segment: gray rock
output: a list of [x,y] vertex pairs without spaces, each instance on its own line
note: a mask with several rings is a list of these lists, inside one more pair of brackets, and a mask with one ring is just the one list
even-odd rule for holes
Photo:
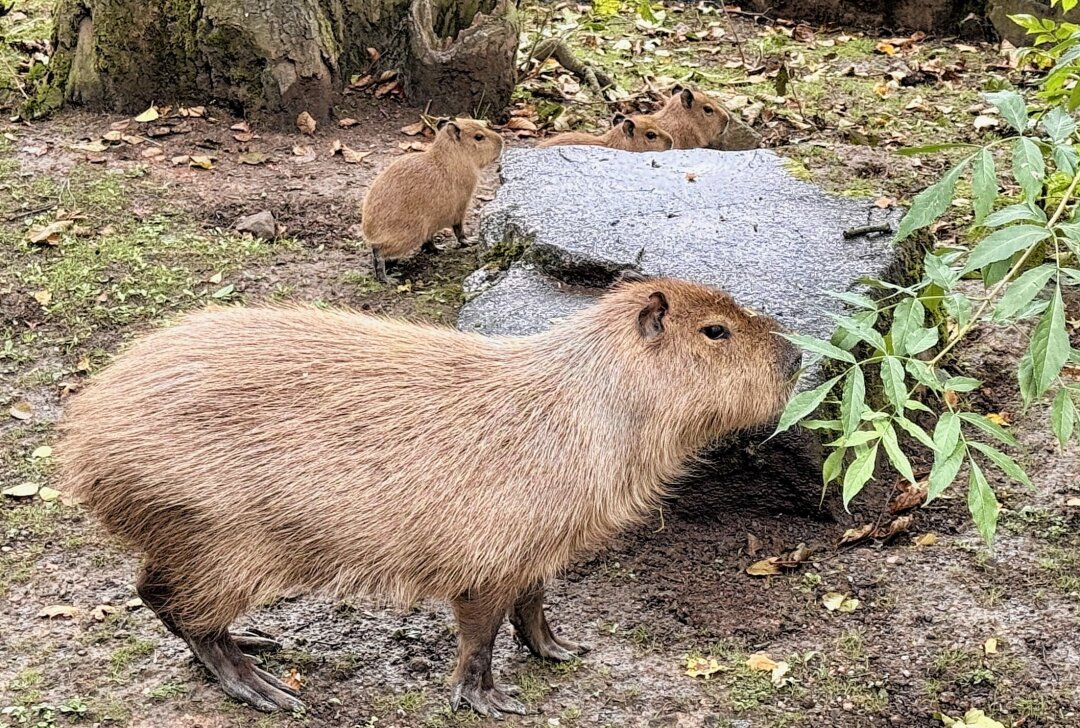
[[[493,334],[530,334],[587,305],[624,269],[692,280],[725,288],[741,303],[773,316],[789,329],[824,337],[834,329],[829,314],[844,312],[843,304],[826,292],[859,289],[859,276],[903,280],[911,265],[905,250],[894,249],[890,234],[844,239],[844,230],[869,224],[897,224],[902,212],[877,208],[868,200],[830,195],[788,173],[781,158],[769,151],[731,152],[680,150],[656,154],[634,154],[591,146],[507,152],[502,161],[503,186],[483,211],[479,238],[485,246],[524,246],[524,255],[495,283],[488,281],[460,312],[459,328]],[[822,446],[810,432],[794,431],[764,442],[772,427],[730,439],[714,450],[678,505],[683,512],[711,519],[722,509],[743,508],[818,513]],[[810,371],[801,386],[812,386],[822,374]]]
[[249,232],[255,237],[261,238],[267,240],[273,240],[276,236],[277,232],[276,221],[272,213],[268,210],[264,210],[257,213],[240,218],[235,225],[235,229],[239,232]]

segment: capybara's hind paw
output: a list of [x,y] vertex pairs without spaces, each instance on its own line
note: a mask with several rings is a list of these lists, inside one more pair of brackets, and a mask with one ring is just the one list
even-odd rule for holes
[[521,702],[509,695],[510,690],[503,690],[496,687],[486,689],[479,686],[474,686],[460,683],[455,686],[451,701],[451,707],[455,710],[461,709],[463,703],[481,715],[498,720],[503,718],[505,713],[524,715],[528,713],[527,707]]
[[250,655],[254,655],[272,652],[280,651],[282,647],[281,643],[273,639],[267,634],[255,629],[248,629],[238,632],[232,633],[232,638],[243,653]]
[[252,666],[241,675],[231,675],[223,679],[219,678],[222,689],[230,696],[260,711],[270,713],[280,710],[288,712],[302,712],[306,710],[306,705],[296,697],[296,691],[271,674],[255,666]]

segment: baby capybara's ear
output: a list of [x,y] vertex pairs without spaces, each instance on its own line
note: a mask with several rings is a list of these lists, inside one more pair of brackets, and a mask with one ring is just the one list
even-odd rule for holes
[[638,329],[643,338],[651,341],[659,337],[665,330],[664,319],[668,311],[668,301],[663,291],[654,291],[649,297],[647,303],[638,314],[637,323]]

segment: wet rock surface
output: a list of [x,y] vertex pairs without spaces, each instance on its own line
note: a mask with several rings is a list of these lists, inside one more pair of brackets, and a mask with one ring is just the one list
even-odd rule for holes
[[[531,334],[589,304],[623,270],[676,277],[722,287],[743,304],[774,317],[791,330],[825,337],[834,329],[829,313],[844,313],[844,304],[827,293],[858,289],[860,276],[902,281],[914,256],[892,244],[892,235],[876,233],[845,240],[844,232],[860,226],[898,223],[902,211],[880,209],[869,199],[833,196],[789,174],[782,158],[769,151],[730,152],[679,150],[656,154],[635,154],[600,148],[567,147],[541,150],[517,150],[503,156],[501,190],[483,212],[480,235],[485,247],[520,247],[523,255],[501,276],[482,271],[465,284],[472,297],[460,313],[459,328],[491,334]],[[680,511],[705,520],[726,509],[739,508],[819,514],[821,445],[809,432],[790,432],[764,443],[766,431],[740,434],[713,451],[697,477],[681,486]],[[812,386],[821,373],[809,372],[800,386]]]

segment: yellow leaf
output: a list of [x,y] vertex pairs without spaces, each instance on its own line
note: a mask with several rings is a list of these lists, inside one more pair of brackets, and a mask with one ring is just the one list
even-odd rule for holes
[[720,664],[716,658],[697,658],[687,657],[685,674],[691,677],[707,677],[725,668]]
[[825,608],[829,611],[838,611],[844,613],[848,613],[853,611],[859,606],[860,602],[858,599],[836,592],[829,592],[823,596],[822,602]]
[[917,546],[924,547],[931,546],[937,543],[937,537],[935,533],[930,532],[921,535],[915,538],[914,541]]
[[223,276],[221,272],[219,272],[212,275],[207,281],[212,284],[217,284],[221,283]]
[[32,409],[29,403],[20,400],[11,405],[9,409],[10,416],[19,420],[29,420],[32,415]]
[[75,618],[80,613],[77,607],[66,605],[55,605],[42,608],[38,613],[38,618],[51,618],[61,617],[71,619]]
[[51,502],[57,500],[61,495],[60,491],[54,489],[46,486],[47,487],[41,487],[37,494],[44,502]]
[[896,48],[892,44],[885,41],[880,41],[876,46],[876,50],[881,53],[889,56],[893,56],[896,52]]
[[758,561],[750,565],[746,570],[747,574],[755,576],[762,576],[773,575],[781,573],[781,569],[777,562],[776,557],[772,557]]
[[784,678],[790,670],[790,665],[785,661],[779,661],[773,669],[770,676],[771,682],[777,687],[783,687],[791,678]]
[[997,654],[997,639],[994,637],[990,637],[985,641],[983,646],[985,654],[989,655],[993,654]]
[[52,293],[47,290],[42,290],[34,293],[33,296],[36,301],[43,307],[47,306],[51,301]]
[[213,160],[208,156],[190,156],[188,161],[190,167],[204,169],[208,170],[213,169]]
[[134,118],[135,121],[139,123],[148,123],[156,120],[161,116],[156,105],[151,105],[149,108]]
[[297,128],[303,133],[309,135],[313,135],[317,126],[315,119],[306,111],[302,111],[298,116],[296,122]]
[[29,482],[25,482],[0,491],[0,495],[19,498],[24,497],[30,497],[36,495],[41,488],[37,483]]
[[1009,422],[1005,413],[992,413],[985,415],[985,418],[993,423],[1003,427],[1009,426]]
[[947,405],[951,408],[955,408],[959,401],[959,396],[955,391],[950,389],[946,389],[944,393],[944,399]]
[[746,664],[751,670],[772,672],[778,667],[779,663],[771,659],[768,655],[761,653],[755,653],[749,657]]
[[113,606],[105,604],[102,604],[97,606],[92,610],[91,615],[94,620],[100,622],[105,620],[109,615],[116,614],[119,610]]
[[38,447],[32,452],[31,457],[35,459],[42,458],[46,458],[51,457],[53,451],[51,447],[47,445],[43,445]]

